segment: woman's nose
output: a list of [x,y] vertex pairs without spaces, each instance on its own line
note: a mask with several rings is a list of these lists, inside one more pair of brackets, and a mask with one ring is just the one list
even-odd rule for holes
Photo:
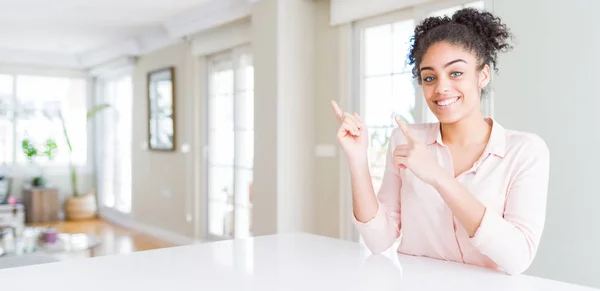
[[443,94],[447,93],[451,91],[451,82],[445,78],[440,78],[438,80],[435,92],[438,94]]

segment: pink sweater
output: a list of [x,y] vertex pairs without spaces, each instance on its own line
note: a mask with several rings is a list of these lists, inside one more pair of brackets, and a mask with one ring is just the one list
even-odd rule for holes
[[[365,223],[354,220],[357,229],[370,250],[377,253],[386,250],[400,237],[400,243],[397,251],[401,253],[466,263],[505,271],[509,274],[518,274],[527,269],[535,256],[544,225],[549,174],[549,151],[544,141],[537,135],[505,129],[494,120],[489,119],[493,124],[489,142],[481,158],[467,171],[456,177],[487,208],[480,226],[474,236],[470,237],[434,188],[418,179],[408,170],[401,170],[394,165],[390,157],[396,145],[407,143],[400,129],[394,129],[390,142],[383,182],[378,194],[379,208],[375,217]],[[414,137],[422,140],[444,168],[453,173],[450,150],[442,142],[439,123],[409,125]]]

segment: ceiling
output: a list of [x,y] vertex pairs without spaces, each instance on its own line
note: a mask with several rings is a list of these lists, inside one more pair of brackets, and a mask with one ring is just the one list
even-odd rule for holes
[[33,0],[0,0],[0,51],[74,55],[85,54],[136,37],[164,31],[164,23],[195,8],[208,4],[212,0]]

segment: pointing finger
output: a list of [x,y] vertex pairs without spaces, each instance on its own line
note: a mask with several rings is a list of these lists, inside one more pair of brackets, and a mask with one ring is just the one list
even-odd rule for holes
[[395,120],[401,130],[409,143],[415,143],[415,139],[412,136],[408,127],[404,121],[399,117],[395,117]]
[[344,114],[343,112],[337,103],[333,100],[331,100],[330,103],[332,106],[335,114],[339,121],[343,118]]

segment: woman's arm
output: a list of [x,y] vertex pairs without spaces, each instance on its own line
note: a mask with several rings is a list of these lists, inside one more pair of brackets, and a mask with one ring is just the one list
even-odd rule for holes
[[377,196],[374,193],[372,182],[367,163],[350,163],[353,192],[354,223],[368,248],[374,253],[380,253],[391,247],[400,234],[400,191],[402,183],[398,169],[393,160],[393,150],[395,146],[395,140],[400,132],[395,128],[391,135],[386,157],[386,165],[384,173],[383,181]]
[[480,225],[482,219],[486,211],[486,207],[470,193],[465,186],[449,175],[445,175],[432,185],[439,193],[448,206],[459,221],[470,237],[473,237]]
[[353,212],[357,221],[364,223],[372,219],[376,214],[378,210],[378,202],[375,195],[368,164],[368,159],[365,155],[364,159],[349,160],[349,167],[351,180]]
[[387,155],[387,166],[382,187],[383,191],[376,198],[369,170],[367,150],[369,143],[367,128],[362,119],[357,113],[352,114],[342,111],[336,102],[332,100],[331,104],[340,125],[337,134],[338,140],[348,159],[350,170],[352,189],[353,213],[353,220],[369,248],[374,252],[381,252],[390,247],[399,234],[399,204],[399,183],[398,172],[392,160],[393,137],[396,131],[392,131],[392,136]]
[[549,176],[549,151],[542,139],[534,139],[523,147],[527,147],[524,159],[516,169],[515,178],[508,191],[504,211],[502,215],[489,211],[460,183],[451,177],[445,176],[438,181],[432,184],[452,211],[461,224],[467,231],[474,246],[478,248],[482,254],[486,255],[509,274],[519,274],[528,268],[535,256],[544,225],[547,193]]

